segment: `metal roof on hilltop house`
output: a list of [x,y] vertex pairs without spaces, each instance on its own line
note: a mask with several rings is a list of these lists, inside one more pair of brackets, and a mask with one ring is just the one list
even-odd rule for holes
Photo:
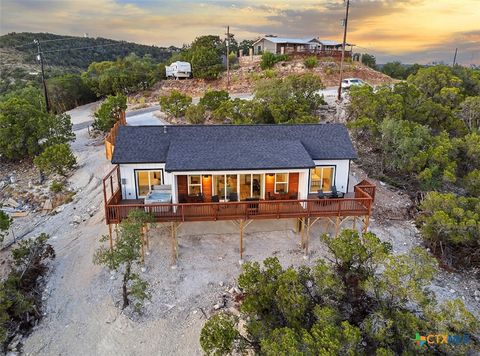
[[274,43],[289,43],[304,44],[308,44],[312,41],[318,41],[315,37],[299,38],[287,38],[277,37],[265,36],[256,41],[257,42],[263,39],[266,39]]
[[166,163],[166,171],[228,170],[307,168],[316,166],[312,160],[343,159],[356,159],[357,155],[345,126],[340,124],[301,124],[297,125],[189,125],[147,126],[123,126],[119,128],[112,160],[113,164],[156,163]]

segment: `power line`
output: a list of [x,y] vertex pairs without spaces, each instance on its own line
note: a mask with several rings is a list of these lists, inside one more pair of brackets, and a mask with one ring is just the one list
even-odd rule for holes
[[349,10],[350,0],[347,0],[346,7],[346,15],[344,21],[344,31],[342,49],[342,53],[340,67],[340,78],[338,92],[338,100],[341,100],[342,81],[343,79],[343,67],[345,52],[347,33],[348,20]]
[[[42,44],[43,43],[48,43],[53,42],[70,40],[77,39],[81,39],[81,37],[75,37],[71,36],[73,37],[59,38],[58,39],[42,40],[43,41],[37,40],[37,41]],[[18,48],[28,46],[32,46],[36,44],[35,41],[34,42],[22,44],[22,45],[13,46],[13,48]]]
[[43,86],[47,113],[50,112],[50,107],[48,97],[47,88],[45,79],[44,70],[43,54],[41,50],[40,42],[37,40],[33,41],[37,46],[38,57],[36,58],[40,61],[41,67],[41,75]]
[[73,50],[86,49],[102,47],[115,46],[116,46],[121,44],[125,42],[120,42],[118,43],[108,44],[91,46],[83,47],[68,48],[64,49],[52,50],[44,51],[41,53],[47,53],[60,52]]

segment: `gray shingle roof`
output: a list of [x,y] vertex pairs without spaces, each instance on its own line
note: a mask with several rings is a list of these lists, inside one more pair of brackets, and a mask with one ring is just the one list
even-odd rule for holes
[[253,145],[251,141],[244,140],[224,141],[174,141],[170,144],[165,167],[167,171],[196,171],[219,170],[273,169],[292,168],[310,168],[316,166],[308,153],[299,141],[274,140],[269,138],[258,140]]
[[[311,160],[344,159],[355,159],[357,156],[345,126],[340,124],[304,124],[300,125],[166,125],[166,133],[163,126],[124,126],[119,128],[112,160],[113,164],[126,163],[166,163],[167,169],[186,170],[202,169],[208,165],[218,167],[215,169],[234,169],[221,167],[220,162],[215,162],[222,154],[226,157],[222,165],[235,167],[246,166],[241,169],[254,169],[260,165],[267,164],[275,165],[278,169],[284,162],[286,168],[294,168],[306,167],[307,163],[303,152],[300,147],[310,155],[309,165]],[[241,150],[250,153],[241,155]],[[181,163],[190,168],[181,168]],[[298,164],[291,163],[298,160]],[[219,151],[214,153],[209,151]]]

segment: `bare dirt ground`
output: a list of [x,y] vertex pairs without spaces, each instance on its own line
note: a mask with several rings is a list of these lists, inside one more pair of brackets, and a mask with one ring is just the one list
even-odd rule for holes
[[[173,269],[169,233],[161,225],[150,231],[150,253],[146,258],[144,278],[151,283],[152,300],[145,305],[144,314],[137,316],[129,311],[123,312],[117,307],[120,297],[118,274],[113,275],[106,269],[92,263],[93,252],[100,245],[99,237],[108,232],[103,217],[101,179],[112,166],[105,160],[102,142],[89,137],[86,128],[76,132],[77,138],[72,147],[78,159],[79,167],[68,181],[76,192],[73,201],[56,214],[40,216],[31,222],[31,232],[25,237],[32,237],[44,232],[50,234],[57,256],[52,263],[44,296],[44,318],[24,342],[24,353],[30,355],[135,355],[148,354],[171,355],[200,355],[199,334],[206,317],[212,314],[217,303],[222,308],[224,299],[231,305],[231,289],[240,271],[238,230],[229,222],[187,223],[179,229],[179,264]],[[294,221],[290,220],[252,222],[246,230],[244,259],[260,261],[269,256],[277,256],[284,265],[313,264],[317,258],[326,257],[326,249],[317,237],[328,230],[326,224],[318,224],[311,230],[310,259],[305,260],[300,245],[300,236],[294,232]],[[409,204],[406,197],[377,182],[378,191],[371,230],[392,243],[395,253],[402,253],[420,244],[417,230],[411,221],[386,219],[382,211],[398,214],[397,218],[403,219],[403,214],[398,212]],[[480,283],[469,276],[440,271],[432,287],[440,301],[460,297],[477,317],[480,312],[479,303],[475,301],[474,291],[480,288]],[[84,110],[76,122],[89,121],[89,110]],[[356,168],[354,178],[360,180],[364,174]]]

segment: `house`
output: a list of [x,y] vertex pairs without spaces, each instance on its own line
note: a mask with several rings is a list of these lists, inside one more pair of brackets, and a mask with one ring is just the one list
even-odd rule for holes
[[131,209],[143,209],[153,214],[158,222],[182,223],[190,221],[223,220],[237,220],[242,222],[255,219],[299,218],[303,226],[309,227],[309,219],[336,217],[337,228],[345,217],[362,217],[367,227],[374,196],[374,186],[365,181],[350,190],[349,186],[350,162],[357,157],[346,127],[340,124],[301,124],[297,125],[183,125],[153,126],[119,126],[111,162],[117,166],[103,179],[106,220],[108,225],[119,223]]
[[309,51],[314,51],[320,47],[318,40],[314,37],[304,38],[285,38],[273,36],[266,36],[259,39],[252,44],[254,50],[254,54],[257,55],[261,54],[264,52],[269,52],[277,54],[290,53]]
[[316,194],[319,189],[329,193],[334,185],[339,192],[348,193],[348,183],[350,160],[358,158],[345,127],[339,124],[316,124],[312,125],[208,125],[152,126],[122,126],[118,133],[112,163],[119,165],[123,184],[124,199],[144,199],[154,185],[170,185],[172,189],[172,203],[184,203],[193,195],[204,194],[204,201],[210,201],[214,195],[222,201],[243,201],[249,198],[267,199],[271,196],[285,194],[306,200],[309,194]]
[[[266,36],[259,39],[252,44],[255,56],[261,54],[264,52],[269,52],[277,54],[316,54],[319,56],[334,56],[336,57],[341,55],[342,43],[330,40],[322,40],[314,37],[300,38],[285,38],[273,36]],[[351,56],[353,47],[353,45],[347,43],[346,46],[351,47],[350,50],[345,51],[346,56]]]

